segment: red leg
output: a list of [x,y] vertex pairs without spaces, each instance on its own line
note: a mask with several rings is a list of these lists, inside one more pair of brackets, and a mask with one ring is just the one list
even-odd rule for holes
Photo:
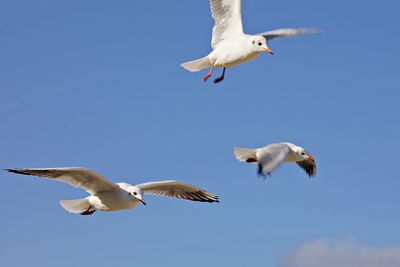
[[214,69],[214,65],[212,65],[209,71],[206,76],[205,75],[203,79],[204,81],[205,82],[211,77],[213,69]]
[[214,82],[214,83],[218,83],[222,81],[223,79],[224,81],[225,72],[226,68],[224,66],[223,71],[221,77],[215,79]]

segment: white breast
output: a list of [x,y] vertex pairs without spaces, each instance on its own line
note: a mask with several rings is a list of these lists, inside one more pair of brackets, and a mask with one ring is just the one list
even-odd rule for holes
[[95,195],[90,197],[89,200],[90,204],[97,210],[110,211],[128,209],[134,208],[138,203],[136,199],[128,194],[125,190],[120,189],[112,192],[107,192],[99,193]]
[[220,68],[225,67],[231,67],[245,63],[258,57],[262,53],[258,52],[255,52],[252,45],[251,46],[251,41],[247,38],[243,38],[239,40],[235,39],[236,40],[227,40],[218,44],[218,46],[210,53],[209,57],[212,64],[214,64],[214,67]]

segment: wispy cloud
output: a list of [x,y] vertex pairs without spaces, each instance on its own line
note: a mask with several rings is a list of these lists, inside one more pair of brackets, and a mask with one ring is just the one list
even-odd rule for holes
[[325,239],[321,239],[305,243],[291,252],[285,257],[279,267],[400,267],[400,247],[370,247],[361,244],[352,239],[347,239],[338,241],[334,241]]

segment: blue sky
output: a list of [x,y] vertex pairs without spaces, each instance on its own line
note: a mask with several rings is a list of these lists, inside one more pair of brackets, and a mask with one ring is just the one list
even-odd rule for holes
[[[121,265],[166,266],[304,266],[290,258],[306,245],[319,240],[354,240],[363,246],[381,249],[400,247],[400,216],[398,210],[400,181],[398,173],[399,99],[398,12],[400,5],[397,1],[316,1],[243,1],[244,30],[250,34],[283,27],[317,27],[326,31],[323,35],[301,37],[270,42],[274,57],[266,54],[247,64],[227,70],[225,81],[217,85],[201,81],[206,71],[191,74],[180,67],[180,63],[204,56],[209,52],[212,24],[208,1],[0,1],[0,132],[0,168],[81,166],[94,169],[114,182],[125,181],[133,184],[152,180],[175,179],[198,185],[220,196],[220,204],[205,204],[147,195],[148,205],[126,211],[80,216],[67,213],[58,204],[58,200],[85,197],[86,193],[64,184],[37,178],[0,172],[2,213],[0,224],[1,245],[0,266],[64,266],[92,264],[98,266]],[[282,166],[268,180],[257,178],[255,166],[238,162],[231,153],[234,146],[258,147],[276,141],[289,141],[305,147],[315,156],[318,164],[318,176],[310,180],[295,164]]]

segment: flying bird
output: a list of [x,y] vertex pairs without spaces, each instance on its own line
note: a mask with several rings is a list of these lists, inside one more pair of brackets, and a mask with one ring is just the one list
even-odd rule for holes
[[215,20],[215,24],[213,28],[211,46],[213,51],[205,57],[192,61],[181,64],[182,67],[192,72],[199,71],[206,68],[211,68],[204,78],[206,82],[211,76],[214,68],[223,68],[222,75],[214,80],[214,84],[220,82],[224,79],[226,67],[231,67],[242,64],[254,59],[263,53],[266,52],[272,55],[273,53],[268,45],[268,41],[278,38],[293,36],[304,34],[311,34],[320,33],[320,30],[309,28],[300,28],[294,29],[290,28],[274,30],[254,35],[245,34],[243,30],[241,14],[241,0],[210,0],[211,12],[213,19]]
[[67,183],[72,186],[82,188],[91,195],[83,199],[71,200],[61,200],[60,203],[63,208],[69,212],[74,213],[79,213],[82,215],[92,215],[96,210],[107,211],[112,211],[128,209],[132,209],[140,202],[146,205],[143,194],[160,195],[193,201],[208,202],[219,202],[218,197],[200,188],[181,182],[172,180],[149,182],[136,185],[132,185],[127,183],[113,183],[93,170],[77,167],[69,167],[65,168],[59,168],[5,169],[5,170],[13,173],[43,177]]
[[310,177],[316,175],[317,169],[315,160],[313,156],[303,148],[294,144],[286,142],[276,143],[268,145],[264,147],[255,149],[245,148],[235,148],[234,153],[236,157],[239,161],[250,163],[258,163],[258,174],[262,176],[270,175],[281,163],[290,162],[294,162],[298,164]]

